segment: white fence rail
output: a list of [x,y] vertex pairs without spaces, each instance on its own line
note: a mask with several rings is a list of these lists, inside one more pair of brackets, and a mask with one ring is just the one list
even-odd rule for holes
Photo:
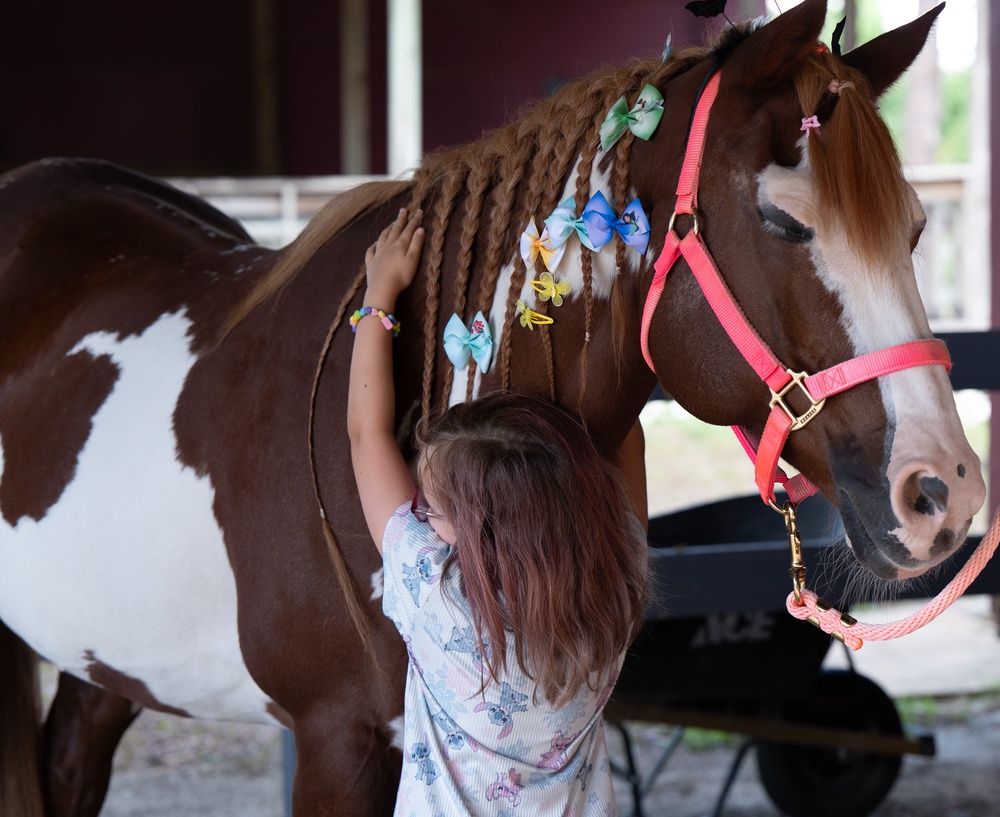
[[[985,191],[985,170],[978,171],[971,165],[938,165],[910,168],[910,178],[927,213],[928,223],[915,256],[918,285],[935,331],[978,330],[988,328],[991,278],[988,251],[988,207]],[[264,177],[242,179],[226,178],[181,178],[169,180],[178,187],[205,199],[234,218],[238,219],[259,243],[274,247],[283,246],[295,238],[307,222],[331,197],[361,183],[386,177],[370,176],[325,176],[300,178]]]

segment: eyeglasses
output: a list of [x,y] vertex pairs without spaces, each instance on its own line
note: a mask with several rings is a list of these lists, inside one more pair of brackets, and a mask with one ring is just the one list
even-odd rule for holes
[[448,521],[445,516],[430,511],[429,507],[424,496],[421,488],[417,487],[412,501],[410,510],[414,517],[421,523],[427,523],[429,518],[434,518],[443,521]]

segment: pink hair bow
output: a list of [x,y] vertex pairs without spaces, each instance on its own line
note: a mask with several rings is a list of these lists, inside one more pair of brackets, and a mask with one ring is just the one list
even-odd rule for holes
[[813,115],[814,116],[802,118],[801,123],[800,131],[804,131],[808,139],[812,130],[819,130],[821,126],[817,116]]

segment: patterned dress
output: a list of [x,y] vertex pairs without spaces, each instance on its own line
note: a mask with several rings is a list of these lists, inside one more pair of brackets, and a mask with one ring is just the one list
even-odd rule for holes
[[417,522],[406,504],[396,510],[387,525],[383,541],[384,581],[383,612],[396,624],[409,653],[403,737],[404,765],[395,810],[396,817],[505,817],[559,815],[570,817],[612,817],[616,814],[602,715],[621,664],[596,694],[585,688],[566,705],[555,709],[541,697],[533,701],[534,683],[519,671],[510,638],[506,677],[481,689],[484,669],[455,564],[444,578],[441,567],[451,548],[437,536],[430,524]]

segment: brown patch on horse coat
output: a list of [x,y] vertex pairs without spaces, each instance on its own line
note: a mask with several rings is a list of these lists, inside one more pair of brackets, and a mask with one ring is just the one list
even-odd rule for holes
[[91,433],[94,415],[106,400],[119,376],[119,369],[107,355],[96,357],[84,350],[50,364],[37,366],[24,376],[16,378],[6,392],[6,400],[0,412],[0,438],[3,442],[3,472],[0,478],[0,509],[5,520],[13,526],[24,516],[39,521],[59,499],[76,473],[79,455]]
[[88,662],[87,673],[93,683],[127,698],[146,708],[183,717],[192,717],[187,711],[161,703],[153,695],[145,683],[138,679],[121,672],[98,660],[93,650],[85,650],[84,656]]

